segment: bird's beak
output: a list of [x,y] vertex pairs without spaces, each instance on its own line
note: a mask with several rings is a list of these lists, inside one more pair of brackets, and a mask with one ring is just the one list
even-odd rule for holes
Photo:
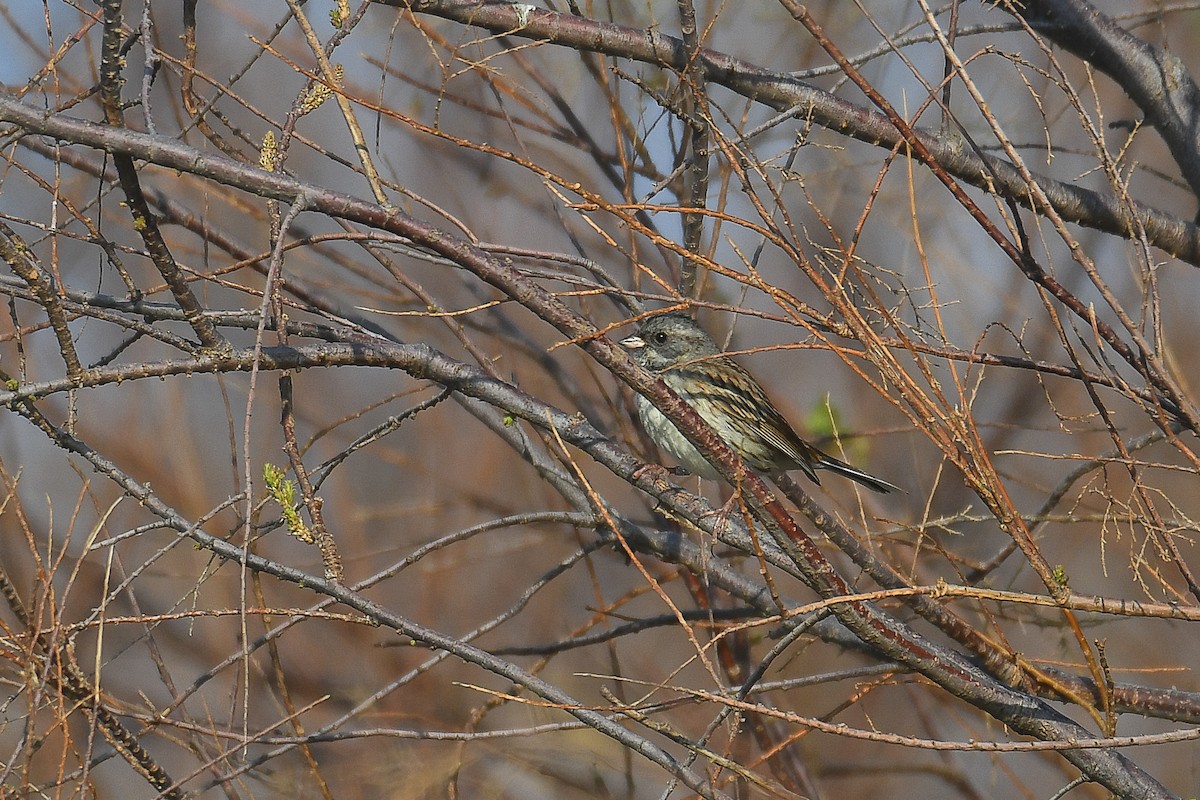
[[640,349],[645,347],[645,341],[639,336],[635,335],[626,338],[620,341],[620,344],[626,348],[632,350]]

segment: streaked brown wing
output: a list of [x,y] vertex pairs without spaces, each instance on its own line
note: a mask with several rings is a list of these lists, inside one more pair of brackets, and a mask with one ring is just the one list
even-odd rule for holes
[[[740,364],[726,357],[708,359],[672,370],[672,388],[697,405],[709,404],[723,417],[722,423],[736,430],[737,434],[756,445],[757,452],[751,452],[744,446],[742,456],[754,467],[761,470],[783,467],[803,469],[814,482],[820,484],[811,466],[820,461],[821,454],[801,439],[767,396],[760,384]],[[687,388],[683,393],[677,386]],[[784,465],[785,460],[793,463]]]

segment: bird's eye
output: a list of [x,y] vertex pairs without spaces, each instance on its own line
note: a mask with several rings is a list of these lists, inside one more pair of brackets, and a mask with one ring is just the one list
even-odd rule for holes
[[657,344],[664,344],[668,339],[667,333],[659,331],[653,334],[651,338]]

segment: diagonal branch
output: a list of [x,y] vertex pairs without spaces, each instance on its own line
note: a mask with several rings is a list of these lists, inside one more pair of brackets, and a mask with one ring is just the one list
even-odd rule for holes
[[[688,69],[689,51],[683,42],[654,28],[644,30],[536,8],[525,13],[513,3],[480,3],[475,0],[375,0],[379,3],[448,19],[482,29],[648,63],[682,72]],[[720,85],[762,104],[885,150],[896,149],[907,156],[903,137],[886,116],[849,102],[783,72],[771,71],[719,51],[701,48],[695,60],[708,82]],[[1068,221],[1128,239],[1135,227],[1132,217],[1143,226],[1149,243],[1193,265],[1200,265],[1200,226],[1143,204],[1128,207],[1113,195],[1098,193],[1042,175],[1034,176],[1053,208]],[[1039,212],[1032,202],[1028,185],[1018,169],[1006,160],[975,153],[935,131],[918,128],[913,133],[939,165],[960,180]]]
[[[627,354],[551,293],[475,245],[397,211],[250,166],[203,153],[175,141],[73,119],[60,114],[47,114],[0,96],[0,119],[17,123],[28,130],[111,151],[124,152],[270,198],[303,203],[310,210],[390,231],[450,260],[518,302],[584,349],[598,364],[653,401],[727,478],[740,483],[753,510],[811,588],[827,599],[850,594],[849,585],[813,540],[803,533],[757,476],[744,474],[737,457],[695,413],[657,379],[640,369]],[[868,602],[837,603],[834,613],[855,635],[886,656],[917,671],[955,695],[1024,734],[1047,740],[1086,738],[1087,731],[1036,698],[1007,687],[957,653],[924,638]],[[429,379],[438,368],[452,372],[437,379],[443,385],[491,402],[498,383],[465,364],[447,365],[448,359],[425,345],[404,347],[409,362],[404,366],[395,361],[396,346],[353,344],[316,345],[309,366],[349,363],[399,366],[415,376]],[[678,490],[607,441],[582,419],[567,418],[550,422],[558,433],[666,505],[677,506]],[[1071,750],[1064,755],[1088,775],[1122,797],[1169,797],[1164,788],[1121,754],[1112,751]],[[215,354],[176,364],[192,372],[249,369],[256,360]],[[295,348],[263,348],[257,362],[262,370],[298,368]],[[397,629],[438,647],[464,654],[461,643],[398,619]],[[231,544],[206,539],[204,547],[245,564],[256,557]],[[23,399],[46,390],[27,386],[18,393],[0,392],[0,404],[21,404]],[[526,406],[511,412],[537,425],[548,424]],[[587,723],[610,735],[611,721],[603,717],[603,725],[589,713]],[[693,510],[684,513],[700,527],[714,528],[711,517],[706,524]],[[140,485],[126,489],[148,503],[150,491]],[[371,613],[382,613],[392,625],[394,615],[371,604]],[[510,664],[496,672],[517,679]],[[504,387],[505,403],[516,394],[528,396]],[[537,689],[542,692],[559,692],[552,686]]]
[[[113,159],[135,228],[142,238],[151,259],[170,288],[202,346],[207,349],[224,349],[228,345],[205,316],[203,307],[189,287],[185,276],[171,252],[145,198],[133,159],[128,154],[113,152]],[[103,5],[105,27],[101,66],[101,85],[106,119],[109,125],[120,128],[124,125],[121,95],[123,81],[120,70],[124,62],[121,44],[122,24],[121,0],[106,0]]]
[[1079,57],[1113,79],[1138,106],[1148,122],[1158,130],[1193,193],[1200,197],[1200,91],[1181,59],[1165,49],[1159,49],[1132,35],[1114,20],[1083,0],[1026,0],[1018,4],[1006,2],[1001,5],[1011,13],[1025,19],[1036,31],[1067,51]]

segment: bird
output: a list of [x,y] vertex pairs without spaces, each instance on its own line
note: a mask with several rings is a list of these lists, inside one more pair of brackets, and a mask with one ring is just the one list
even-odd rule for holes
[[[879,493],[898,491],[898,487],[833,457],[803,440],[771,401],[758,381],[730,356],[723,354],[711,337],[687,313],[671,312],[644,318],[634,334],[620,341],[642,367],[661,378],[683,401],[687,403],[750,468],[768,474],[800,469],[816,484],[821,485],[815,470],[825,470],[841,475]],[[641,425],[653,441],[692,473],[711,479],[721,478],[716,469],[661,411],[642,395],[635,395],[635,406]]]

